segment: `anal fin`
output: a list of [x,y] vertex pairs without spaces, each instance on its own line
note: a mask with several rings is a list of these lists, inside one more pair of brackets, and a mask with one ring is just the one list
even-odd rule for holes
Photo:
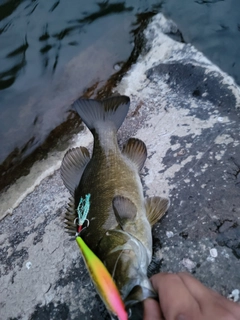
[[151,225],[152,226],[161,219],[167,210],[170,204],[170,203],[169,199],[155,196],[156,197],[152,197],[148,198],[145,200],[145,204],[147,215],[148,220]]
[[141,170],[146,160],[147,156],[147,149],[145,144],[142,140],[134,138],[130,138],[124,146],[122,152],[125,155],[137,166],[139,172]]
[[67,188],[72,196],[74,195],[74,192],[79,183],[84,170],[86,166],[90,159],[90,155],[88,151],[85,147],[77,147],[79,148],[74,148],[67,151],[63,159],[60,170],[62,179],[64,183],[64,184]]

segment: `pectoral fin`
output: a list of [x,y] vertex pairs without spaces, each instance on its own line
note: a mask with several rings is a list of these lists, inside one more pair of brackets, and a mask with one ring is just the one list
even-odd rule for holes
[[72,196],[74,195],[74,192],[79,183],[84,170],[86,166],[90,159],[90,155],[88,151],[85,147],[77,147],[79,148],[75,148],[68,150],[63,159],[60,170],[62,179],[64,183],[64,184],[67,188]]
[[125,155],[137,166],[139,172],[141,170],[146,160],[147,156],[147,150],[146,146],[144,142],[138,139],[134,138],[130,138],[124,146],[122,152]]
[[164,215],[168,208],[170,203],[169,199],[161,197],[150,197],[145,200],[145,204],[147,215],[148,220],[151,225],[152,226],[161,219],[163,215]]
[[135,219],[137,213],[137,209],[133,202],[129,199],[122,196],[115,196],[112,202],[114,213],[118,222],[122,228],[129,220],[134,220],[134,217]]

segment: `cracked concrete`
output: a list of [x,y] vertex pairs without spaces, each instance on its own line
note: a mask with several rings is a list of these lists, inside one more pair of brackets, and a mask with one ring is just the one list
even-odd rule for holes
[[[115,90],[122,94],[130,95],[132,108],[118,134],[120,145],[131,136],[138,137],[146,143],[148,150],[148,158],[142,172],[142,178],[145,195],[166,195],[170,197],[171,205],[166,216],[153,229],[153,246],[154,258],[149,270],[149,275],[162,271],[176,272],[185,270],[192,273],[206,285],[227,296],[235,289],[240,289],[239,259],[240,255],[240,142],[239,121],[240,91],[233,80],[215,66],[193,47],[170,39],[165,33],[178,33],[177,27],[160,14],[155,17],[145,32],[146,46],[138,60]],[[0,222],[0,252],[1,262],[0,295],[0,319],[34,319],[108,319],[107,313],[90,280],[76,244],[64,232],[62,219],[69,195],[59,177],[59,158],[55,168],[31,193],[27,195],[17,208]],[[80,135],[80,144],[91,148],[89,134],[86,130]]]

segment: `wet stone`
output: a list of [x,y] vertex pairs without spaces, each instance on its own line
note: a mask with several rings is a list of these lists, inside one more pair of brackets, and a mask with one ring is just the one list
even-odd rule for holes
[[[213,106],[217,106],[225,109],[226,105],[230,109],[234,108],[236,104],[236,99],[232,92],[227,85],[222,84],[223,78],[219,73],[217,76],[215,72],[210,72],[206,73],[206,68],[189,63],[184,63],[177,61],[171,61],[171,63],[162,63],[148,70],[146,75],[149,80],[158,81],[158,78],[162,78],[169,86],[178,92],[179,91],[187,97],[191,96],[203,102],[209,101]],[[204,113],[203,110],[198,110],[197,116],[203,120],[207,119],[210,115],[211,109],[208,108]]]
[[234,225],[236,226],[231,227],[218,235],[216,239],[219,245],[228,247],[228,248],[232,249],[233,254],[237,257],[236,258],[240,259],[240,226],[238,225]]

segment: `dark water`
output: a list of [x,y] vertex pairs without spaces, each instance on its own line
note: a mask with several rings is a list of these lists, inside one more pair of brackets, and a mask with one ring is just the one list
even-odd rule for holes
[[69,117],[69,107],[74,99],[80,96],[90,87],[93,95],[120,66],[129,59],[134,45],[134,35],[140,24],[145,22],[145,17],[150,17],[146,13],[154,14],[161,11],[177,23],[183,35],[184,40],[193,44],[202,51],[215,63],[231,75],[240,83],[240,65],[239,61],[240,45],[240,0],[186,0],[144,1],[139,0],[117,1],[69,0],[0,0],[0,147],[1,179],[9,173],[11,169],[40,145],[44,141],[51,131]]
[[143,1],[139,0],[131,1],[58,0],[40,0],[33,1],[0,0],[0,142],[0,164],[7,158],[0,168],[1,174],[8,176],[9,170],[18,164],[44,141],[51,131],[69,117],[69,108],[72,102],[86,91],[88,87],[100,88],[111,75],[129,58],[134,47],[134,33],[144,19],[145,13],[150,12],[158,12],[159,4],[157,0]]
[[175,21],[179,27],[183,35],[185,42],[194,44],[193,45],[198,49],[204,53],[209,59],[234,78],[236,82],[240,85],[240,4],[240,0],[165,0],[163,7],[163,11],[165,15]]

